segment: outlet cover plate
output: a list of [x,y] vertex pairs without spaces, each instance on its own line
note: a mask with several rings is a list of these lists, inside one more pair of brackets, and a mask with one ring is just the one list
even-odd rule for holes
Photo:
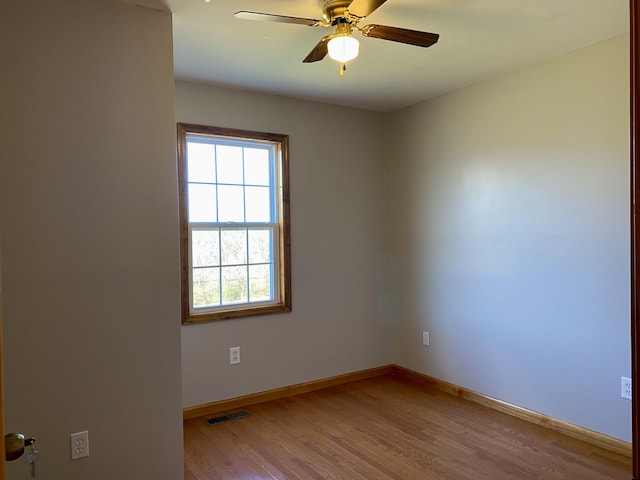
[[236,347],[232,347],[229,349],[230,357],[230,365],[240,364],[240,348],[241,347],[237,346]]
[[621,377],[621,397],[625,399],[631,400],[632,398],[632,386],[631,379],[627,377]]
[[71,451],[71,459],[73,460],[89,456],[89,435],[88,431],[82,431],[70,435]]

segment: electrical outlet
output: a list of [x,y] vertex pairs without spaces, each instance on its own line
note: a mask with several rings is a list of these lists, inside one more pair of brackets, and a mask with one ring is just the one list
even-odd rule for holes
[[428,331],[423,331],[423,345],[425,346],[429,346],[430,344],[430,335]]
[[237,346],[235,347],[231,347],[230,350],[230,364],[232,365],[241,363],[240,362],[240,348],[241,347]]
[[631,400],[632,398],[632,386],[631,379],[626,377],[621,377],[621,396],[622,398]]
[[89,436],[88,431],[81,431],[83,432],[74,433],[70,435],[71,451],[71,459],[73,460],[89,456]]

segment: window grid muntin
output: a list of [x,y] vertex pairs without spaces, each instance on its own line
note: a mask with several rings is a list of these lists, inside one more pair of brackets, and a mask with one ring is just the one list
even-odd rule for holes
[[[189,242],[192,246],[193,230],[218,230],[218,247],[221,251],[221,235],[223,230],[239,230],[244,228],[247,232],[246,238],[248,243],[248,230],[269,230],[271,234],[269,238],[270,244],[269,248],[273,255],[271,262],[262,262],[250,263],[247,244],[247,262],[243,264],[222,264],[221,252],[219,251],[219,261],[218,265],[193,266],[193,249],[189,248],[189,279],[192,286],[189,309],[191,313],[202,313],[220,311],[236,308],[239,304],[252,307],[277,304],[280,296],[280,285],[277,279],[277,268],[280,262],[279,251],[275,246],[279,244],[279,227],[278,223],[241,225],[237,224],[200,223],[196,224],[189,224]],[[219,268],[218,278],[220,291],[218,304],[214,305],[199,307],[194,306],[195,289],[193,288],[195,271],[209,268]],[[246,267],[247,275],[247,302],[222,303],[222,268],[235,266]],[[271,296],[271,300],[259,300],[254,302],[250,301],[250,284],[249,267],[256,265],[270,265],[269,277]]]
[[[268,186],[270,191],[269,202],[270,222],[277,222],[279,217],[278,204],[278,189],[280,188],[278,170],[277,146],[274,142],[270,142],[257,140],[239,140],[216,136],[196,134],[186,134],[187,145],[190,143],[197,143],[213,145],[215,147],[219,145],[228,146],[233,146],[242,148],[242,170],[243,182],[246,176],[245,165],[245,149],[248,148],[264,149],[268,151],[269,175],[269,185],[255,184],[238,184],[218,182],[218,150],[214,147],[214,173],[215,183],[209,182],[193,182],[189,180],[189,173],[188,169],[189,161],[187,157],[187,187],[192,184],[211,185],[215,185],[216,195],[216,222],[219,222],[219,210],[220,206],[219,195],[219,186],[243,186],[244,210],[244,218],[246,221],[246,187],[263,187]],[[189,217],[188,222],[192,223]],[[187,213],[190,214],[190,208]]]
[[[216,191],[215,222],[192,222],[188,218],[189,266],[189,282],[191,286],[191,293],[189,297],[189,313],[198,313],[217,312],[236,309],[240,306],[254,307],[264,305],[278,304],[280,296],[279,270],[280,266],[279,249],[279,225],[278,196],[280,187],[277,154],[278,150],[275,143],[255,140],[238,140],[206,135],[186,134],[187,143],[199,143],[213,145],[213,155],[214,182],[189,181],[189,161],[187,157],[187,188],[193,184],[213,185]],[[245,268],[246,288],[246,301],[230,303],[223,303],[223,268],[235,265],[222,265],[222,242],[221,238],[223,230],[240,230],[245,228],[246,256],[246,263],[237,265]],[[269,208],[270,222],[219,222],[220,214],[220,199],[219,186],[241,186],[243,198],[243,218],[247,218],[246,187],[269,187]],[[219,266],[193,267],[193,242],[192,233],[194,228],[204,228],[209,229],[218,229]],[[197,269],[218,268],[219,304],[205,307],[194,307],[195,292],[194,273]],[[242,175],[243,184],[223,183],[218,181],[218,145],[241,147]],[[249,184],[244,183],[246,178],[246,152],[247,148],[263,149],[268,152],[269,185],[255,183]],[[269,228],[271,233],[269,237],[270,243],[269,247],[272,257],[270,262],[249,263],[249,229],[260,229]],[[251,301],[251,282],[250,267],[256,265],[269,265],[270,300]],[[187,204],[187,212],[190,217],[190,210]]]

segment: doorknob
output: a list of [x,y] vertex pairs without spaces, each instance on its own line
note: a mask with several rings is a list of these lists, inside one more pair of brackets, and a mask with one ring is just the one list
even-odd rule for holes
[[5,435],[4,439],[5,443],[5,459],[8,461],[12,461],[22,456],[23,453],[26,446],[30,446],[34,444],[36,440],[32,436],[25,439],[24,435],[17,433],[10,433]]

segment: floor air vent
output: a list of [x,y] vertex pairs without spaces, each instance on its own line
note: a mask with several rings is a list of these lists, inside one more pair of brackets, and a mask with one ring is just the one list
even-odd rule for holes
[[241,419],[246,418],[250,416],[250,412],[246,411],[241,411],[221,416],[207,419],[206,420],[206,424],[212,425],[228,421]]

